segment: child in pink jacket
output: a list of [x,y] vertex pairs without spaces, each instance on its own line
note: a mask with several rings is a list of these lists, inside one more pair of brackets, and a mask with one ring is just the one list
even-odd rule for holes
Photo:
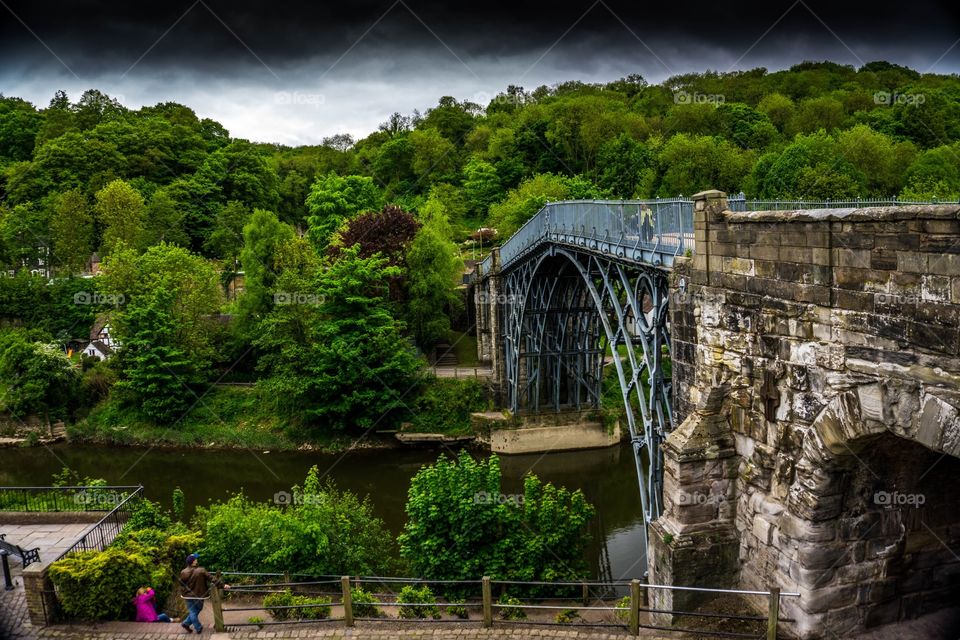
[[170,617],[164,613],[157,613],[155,607],[155,592],[151,587],[143,586],[138,589],[136,595],[133,599],[133,603],[136,608],[136,622],[171,622]]

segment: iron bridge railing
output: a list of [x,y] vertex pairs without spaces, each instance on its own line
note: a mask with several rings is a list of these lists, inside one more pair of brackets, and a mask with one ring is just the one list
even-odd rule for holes
[[[577,246],[615,255],[622,259],[670,268],[676,256],[695,251],[693,224],[693,199],[679,196],[675,198],[639,200],[580,200],[549,202],[500,246],[500,267],[506,269],[544,242]],[[874,207],[904,205],[949,204],[955,201],[933,199],[928,201],[904,200],[895,196],[887,198],[857,198],[841,200],[748,200],[743,192],[727,197],[729,209],[735,212]],[[492,266],[492,254],[481,260],[482,274],[489,274]]]
[[[582,200],[549,202],[499,247],[501,268],[506,268],[544,242],[584,247],[593,250],[614,254],[624,259],[669,267],[676,256],[693,250],[693,203],[691,199],[679,197],[670,199],[638,200]],[[483,273],[489,273],[493,257],[489,255],[481,262]]]

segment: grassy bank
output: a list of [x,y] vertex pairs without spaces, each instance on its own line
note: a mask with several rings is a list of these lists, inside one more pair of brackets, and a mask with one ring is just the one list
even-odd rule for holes
[[[183,417],[173,425],[158,425],[139,416],[137,412],[109,400],[97,406],[86,419],[66,428],[71,441],[128,445],[199,446],[215,448],[249,448],[279,450],[310,448],[327,451],[343,450],[351,446],[353,438],[313,432],[308,435],[285,418],[271,410],[275,403],[265,402],[256,388],[226,386],[214,388]],[[379,442],[374,439],[368,444],[375,445]]]

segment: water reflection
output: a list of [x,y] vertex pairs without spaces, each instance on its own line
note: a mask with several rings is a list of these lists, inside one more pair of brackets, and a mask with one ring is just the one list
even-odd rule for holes
[[[316,465],[341,487],[370,497],[376,513],[396,535],[405,521],[404,507],[411,478],[423,464],[433,462],[440,452],[430,449],[357,450],[346,454],[319,454],[311,452],[286,452],[183,450],[62,445],[22,449],[0,449],[0,485],[49,485],[53,474],[66,464],[83,475],[105,478],[110,484],[143,484],[148,497],[169,507],[172,489],[179,485],[186,494],[188,512],[211,500],[223,499],[241,489],[254,500],[272,500],[273,494],[301,482],[311,465]],[[617,447],[584,451],[501,457],[505,494],[521,491],[523,475],[531,470],[546,481],[582,491],[597,510],[586,555],[595,578],[642,578],[642,518],[634,465],[629,444]]]

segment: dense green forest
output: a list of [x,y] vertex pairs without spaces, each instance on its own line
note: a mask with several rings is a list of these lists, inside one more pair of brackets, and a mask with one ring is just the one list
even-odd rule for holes
[[[61,91],[42,109],[16,97],[0,97],[0,269],[0,325],[15,328],[0,334],[0,411],[76,415],[77,407],[114,399],[160,424],[174,423],[198,398],[182,392],[225,377],[259,381],[259,390],[304,423],[345,430],[399,420],[422,396],[445,402],[459,392],[407,394],[423,387],[415,345],[424,352],[450,337],[450,317],[463,306],[456,289],[465,259],[480,255],[467,236],[481,226],[495,227],[503,240],[548,200],[597,197],[628,198],[671,197],[713,187],[757,198],[827,198],[895,196],[914,199],[960,199],[960,78],[919,72],[883,61],[855,67],[827,62],[804,62],[785,71],[683,74],[653,86],[636,74],[607,84],[564,83],[528,91],[512,85],[484,106],[446,96],[424,113],[393,114],[365,139],[334,135],[319,145],[292,148],[232,138],[223,126],[173,102],[132,110],[94,89],[74,103]],[[69,368],[48,346],[84,337],[96,315],[107,310],[122,350],[106,364]],[[71,278],[87,271],[94,251],[102,261],[102,276]],[[236,273],[243,272],[242,293],[235,296]]]

